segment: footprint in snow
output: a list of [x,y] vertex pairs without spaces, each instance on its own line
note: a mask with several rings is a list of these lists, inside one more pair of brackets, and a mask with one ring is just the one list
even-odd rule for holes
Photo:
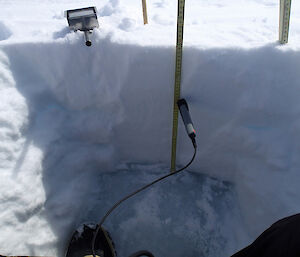
[[132,31],[136,26],[136,21],[133,19],[128,18],[124,18],[121,23],[120,22],[119,28],[125,31]]

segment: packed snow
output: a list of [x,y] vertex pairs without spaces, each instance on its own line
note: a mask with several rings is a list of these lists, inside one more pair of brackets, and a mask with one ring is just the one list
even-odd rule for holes
[[[177,6],[177,0],[147,0],[149,24],[143,25],[141,0],[111,1],[55,0],[2,0],[0,10],[0,204],[0,255],[30,255],[63,256],[72,232],[83,222],[98,222],[108,209],[120,198],[160,176],[168,173],[170,168]],[[299,76],[300,56],[300,2],[292,1],[289,43],[283,46],[278,43],[279,0],[232,0],[224,1],[186,0],[182,84],[181,94],[189,104],[197,134],[198,151],[195,162],[186,171],[159,184],[124,203],[107,219],[105,226],[111,233],[119,256],[124,256],[141,249],[148,249],[158,257],[166,256],[225,257],[244,247],[277,219],[299,212],[300,183],[299,170],[300,92]],[[63,11],[88,6],[97,6],[100,26],[92,35],[92,47],[85,47],[83,33],[69,30]],[[177,167],[185,165],[192,157],[193,148],[179,120]]]

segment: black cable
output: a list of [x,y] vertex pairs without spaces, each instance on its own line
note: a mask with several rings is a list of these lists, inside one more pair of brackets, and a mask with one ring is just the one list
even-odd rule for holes
[[97,224],[97,228],[94,234],[92,241],[92,251],[93,257],[96,257],[95,252],[95,248],[94,250],[95,245],[95,241],[99,231],[102,225],[105,221],[107,217],[111,214],[113,210],[117,208],[120,204],[128,199],[133,196],[144,190],[162,180],[166,178],[174,175],[177,174],[185,169],[191,165],[195,158],[197,150],[197,146],[195,140],[191,140],[193,141],[194,151],[194,153],[192,158],[189,163],[182,168],[178,170],[163,176],[144,186],[130,194],[126,196],[122,199],[120,200],[111,207],[103,217],[99,223]]

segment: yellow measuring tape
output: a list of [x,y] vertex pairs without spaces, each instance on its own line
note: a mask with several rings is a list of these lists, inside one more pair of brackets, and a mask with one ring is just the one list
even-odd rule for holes
[[182,67],[182,54],[183,38],[184,18],[184,14],[185,0],[178,0],[178,4],[177,27],[177,34],[176,53],[175,76],[174,94],[173,115],[173,124],[172,141],[171,164],[171,172],[174,172],[176,169],[176,151],[177,141],[178,119],[178,109],[177,102],[180,98],[181,73]]
[[280,0],[280,15],[279,34],[279,40],[281,44],[286,44],[288,41],[289,25],[290,19],[291,1],[292,0]]

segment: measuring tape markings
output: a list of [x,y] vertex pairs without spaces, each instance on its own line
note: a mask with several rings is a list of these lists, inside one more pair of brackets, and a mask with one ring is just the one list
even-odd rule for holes
[[279,27],[280,33],[279,37],[280,43],[284,44],[288,42],[289,27],[290,15],[291,4],[291,0],[280,0],[280,29]]
[[176,151],[177,142],[178,120],[178,113],[179,113],[178,109],[177,102],[180,98],[181,73],[182,69],[182,56],[183,36],[184,18],[184,14],[185,0],[178,0],[178,4],[177,27],[177,32],[176,53],[175,76],[174,94],[173,115],[173,122],[172,141],[171,164],[171,172],[174,172],[176,169]]

